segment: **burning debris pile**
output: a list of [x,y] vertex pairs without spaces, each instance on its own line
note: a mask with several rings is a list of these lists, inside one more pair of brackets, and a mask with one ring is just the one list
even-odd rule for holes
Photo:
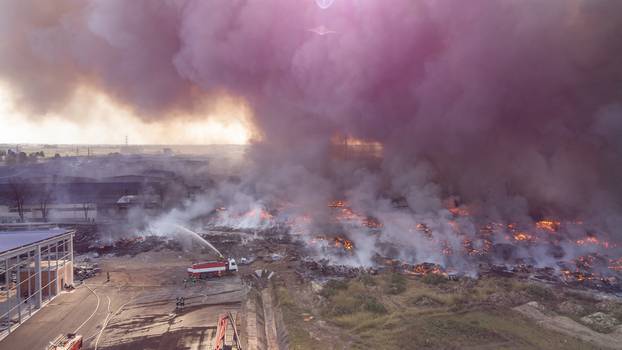
[[303,280],[319,278],[336,277],[354,278],[366,274],[375,274],[379,271],[377,268],[369,267],[352,266],[333,264],[327,259],[313,260],[315,259],[304,259],[300,264],[296,272],[299,277]]
[[146,252],[153,251],[157,251],[166,249],[178,251],[182,250],[181,244],[177,241],[165,236],[147,235],[132,235],[130,239],[125,237],[114,240],[112,239],[106,240],[99,240],[92,243],[89,247],[89,251],[94,252],[100,255],[109,254],[114,254],[118,256],[128,255],[133,256]]
[[[451,279],[491,274],[533,279],[578,287],[584,287],[609,292],[622,292],[622,280],[620,274],[622,267],[618,244],[610,241],[605,234],[597,234],[596,230],[588,229],[582,221],[565,221],[550,219],[543,219],[530,223],[479,222],[466,207],[448,208],[440,221],[445,225],[429,220],[415,221],[416,214],[402,213],[412,216],[412,227],[407,229],[412,241],[404,243],[405,247],[383,239],[387,229],[392,229],[391,222],[386,222],[374,215],[364,214],[355,210],[344,200],[333,200],[327,206],[330,216],[324,221],[329,223],[316,225],[311,215],[304,214],[299,217],[283,216],[279,210],[268,211],[262,209],[258,216],[256,210],[236,217],[242,221],[249,217],[259,218],[254,234],[269,238],[284,236],[304,244],[304,250],[307,258],[302,258],[298,273],[302,277],[319,276],[351,277],[386,269],[416,276],[435,274]],[[227,211],[221,208],[211,220],[222,222],[218,215]],[[407,247],[418,244],[427,250],[411,249]],[[361,253],[370,257],[366,261],[361,260]],[[232,230],[240,226],[233,224]],[[428,260],[422,253],[433,259]],[[409,209],[401,207],[402,212]],[[228,221],[233,218],[227,214]]]
[[[469,275],[479,275],[479,265],[549,268],[568,281],[587,284],[618,279],[622,214],[620,115],[621,46],[610,38],[620,37],[622,1],[552,0],[544,2],[472,0],[467,8],[458,0],[339,1],[326,10],[318,10],[313,2],[283,1],[187,1],[140,6],[117,2],[68,2],[63,6],[41,9],[35,1],[17,1],[21,7],[0,12],[8,29],[0,32],[2,58],[0,76],[9,83],[27,114],[40,115],[40,110],[65,114],[69,102],[80,105],[101,94],[143,119],[185,117],[203,119],[218,102],[242,106],[256,135],[243,170],[224,183],[205,187],[206,196],[196,195],[196,207],[183,207],[180,222],[185,224],[205,214],[212,229],[285,233],[309,245],[310,254],[342,265],[371,266],[376,255],[394,258],[412,265],[428,263]],[[335,33],[315,36],[307,30],[322,18]],[[125,242],[115,249],[132,253],[150,242]],[[454,196],[453,205],[443,203]]]

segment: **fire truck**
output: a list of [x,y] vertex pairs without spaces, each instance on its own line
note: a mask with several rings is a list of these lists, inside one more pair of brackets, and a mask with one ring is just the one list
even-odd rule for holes
[[83,338],[82,335],[78,335],[73,333],[71,333],[64,335],[60,335],[52,341],[46,350],[77,350],[82,349]]
[[228,259],[221,258],[221,259],[196,263],[187,269],[189,277],[200,278],[220,277],[224,275],[230,274],[238,271],[237,262],[232,258],[226,258]]
[[215,260],[211,260],[195,263],[187,269],[189,277],[203,279],[203,278],[218,277],[225,275],[231,274],[238,271],[238,267],[234,258],[225,258],[225,256],[209,242],[201,237],[196,233],[182,226],[178,226],[178,228],[195,236],[200,238],[205,244],[215,252],[218,258]]

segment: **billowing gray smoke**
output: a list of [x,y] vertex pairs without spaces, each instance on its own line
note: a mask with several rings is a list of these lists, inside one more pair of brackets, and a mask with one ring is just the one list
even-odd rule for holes
[[[434,0],[337,0],[325,9],[312,0],[133,0],[64,0],[60,1],[4,0],[0,6],[0,77],[8,82],[21,99],[24,108],[36,114],[60,107],[77,89],[86,85],[100,90],[132,108],[144,118],[162,118],[179,113],[198,113],[199,102],[221,93],[245,99],[253,111],[255,124],[262,136],[252,151],[254,166],[238,189],[265,203],[284,202],[320,217],[327,212],[326,203],[335,198],[347,198],[354,209],[379,218],[384,223],[384,239],[417,247],[415,254],[425,254],[427,241],[414,241],[408,232],[416,222],[427,221],[434,234],[450,237],[445,199],[453,195],[455,205],[467,204],[479,217],[518,222],[548,216],[587,221],[620,238],[622,203],[622,43],[622,2],[615,0],[438,1]],[[333,143],[340,136],[382,143],[384,159],[371,167],[347,157],[335,157]],[[408,216],[395,209],[396,199],[404,200],[409,206]],[[442,239],[452,246],[462,242],[450,238]]]

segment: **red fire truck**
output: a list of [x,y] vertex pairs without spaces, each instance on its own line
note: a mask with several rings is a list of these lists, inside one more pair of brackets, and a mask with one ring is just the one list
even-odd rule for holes
[[239,270],[235,259],[231,258],[227,258],[214,246],[195,232],[188,229],[182,226],[176,225],[179,229],[196,237],[201,240],[204,244],[215,252],[217,256],[217,260],[211,260],[193,264],[192,266],[187,269],[189,277],[194,278],[201,278],[218,277],[236,272]]
[[223,259],[196,263],[187,269],[189,277],[200,278],[219,277],[224,275],[233,273],[238,271],[237,263],[232,257],[227,259]]
[[47,349],[48,350],[77,350],[82,349],[83,338],[82,335],[78,335],[73,333],[70,333],[65,335],[60,335],[51,342]]

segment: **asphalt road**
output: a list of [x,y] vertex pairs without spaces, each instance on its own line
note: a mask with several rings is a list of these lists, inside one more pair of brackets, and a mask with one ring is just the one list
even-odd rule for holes
[[44,350],[49,343],[56,337],[61,334],[73,332],[78,329],[78,333],[89,339],[85,343],[87,350],[98,333],[100,327],[108,313],[109,297],[94,287],[95,294],[85,286],[81,286],[71,293],[65,293],[60,295],[25,322],[7,337],[0,342],[0,349],[23,350]]

